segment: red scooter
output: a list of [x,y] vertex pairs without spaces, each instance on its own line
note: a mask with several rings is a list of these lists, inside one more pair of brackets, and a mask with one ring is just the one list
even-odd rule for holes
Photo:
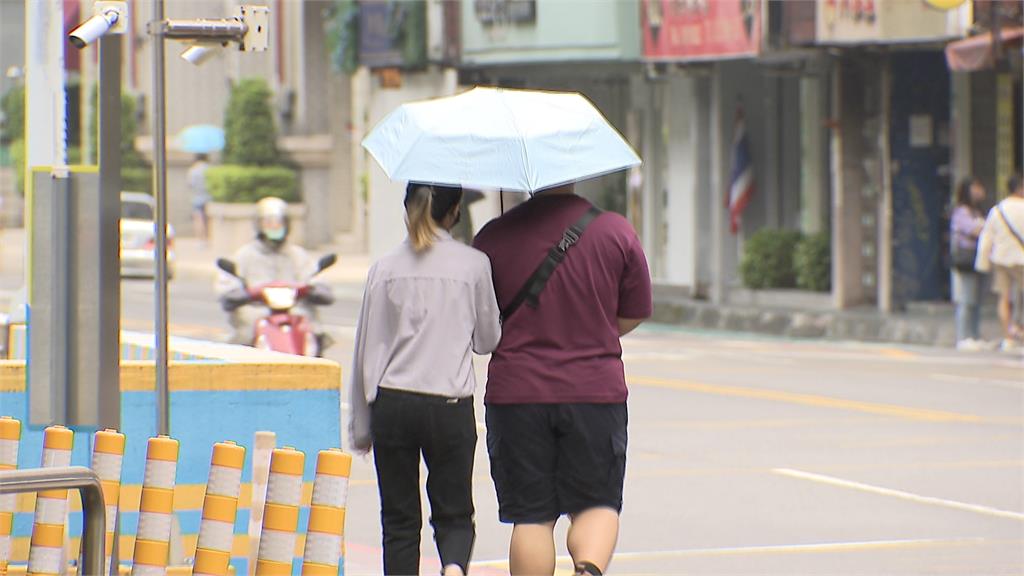
[[[242,281],[244,289],[244,294],[222,298],[222,305],[228,312],[249,303],[261,303],[269,307],[270,313],[256,322],[252,344],[255,348],[303,356],[320,356],[325,346],[324,338],[314,333],[309,321],[305,316],[292,313],[292,309],[302,300],[315,305],[327,305],[333,303],[333,296],[307,283],[277,281],[247,287],[245,280],[238,275],[235,263],[227,259],[221,258],[216,261],[218,268]],[[320,259],[314,277],[337,262],[336,254],[327,254]]]

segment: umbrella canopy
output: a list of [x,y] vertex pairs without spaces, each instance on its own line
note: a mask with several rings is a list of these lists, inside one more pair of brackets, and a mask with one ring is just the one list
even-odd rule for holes
[[225,134],[223,129],[217,126],[211,125],[194,125],[185,128],[177,135],[178,147],[187,152],[196,153],[209,153],[219,151],[223,149],[225,145]]
[[530,192],[597,176],[639,165],[641,160],[624,139],[589,101],[579,94],[486,88],[475,88],[454,96],[404,104],[384,118],[362,142],[390,179],[488,189],[498,189]]

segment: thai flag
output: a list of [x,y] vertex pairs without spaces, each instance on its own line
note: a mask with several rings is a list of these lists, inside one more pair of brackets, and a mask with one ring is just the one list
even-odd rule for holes
[[732,152],[732,164],[730,184],[726,201],[726,205],[729,211],[731,232],[735,235],[739,230],[742,213],[751,200],[756,189],[752,160],[742,108],[737,110]]

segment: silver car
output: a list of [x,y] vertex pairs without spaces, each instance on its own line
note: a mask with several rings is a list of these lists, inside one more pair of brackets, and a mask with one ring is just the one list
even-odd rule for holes
[[[155,262],[155,228],[154,223],[155,199],[149,194],[133,192],[121,192],[120,251],[121,277],[153,277],[156,271]],[[167,255],[169,277],[173,276],[173,265],[174,261],[173,242],[174,233],[173,227],[168,224],[168,251]]]

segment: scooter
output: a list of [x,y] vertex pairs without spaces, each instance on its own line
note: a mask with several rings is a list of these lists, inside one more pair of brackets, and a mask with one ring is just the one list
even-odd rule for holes
[[[292,310],[298,302],[310,296],[314,288],[308,283],[277,281],[247,287],[244,279],[238,275],[236,263],[224,258],[219,258],[216,263],[218,268],[240,280],[248,298],[244,301],[227,301],[223,303],[225,309],[230,310],[249,303],[261,303],[269,307],[270,313],[257,321],[252,344],[254,348],[304,356],[320,356],[324,347],[320,339],[313,331],[309,320],[303,315],[293,314]],[[336,254],[328,254],[320,258],[314,277],[337,262]]]

